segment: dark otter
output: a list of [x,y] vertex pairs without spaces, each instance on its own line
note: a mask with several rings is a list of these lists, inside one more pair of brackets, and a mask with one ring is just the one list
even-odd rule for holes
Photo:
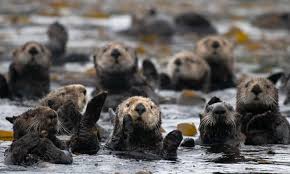
[[245,144],[257,145],[266,144],[288,144],[290,141],[290,126],[286,118],[287,117],[282,116],[279,110],[279,104],[278,91],[274,84],[276,81],[270,78],[269,79],[263,78],[253,77],[249,77],[243,79],[238,86],[237,95],[237,100],[236,109],[242,116],[242,132],[246,135],[246,140]]
[[[155,155],[157,159],[161,158],[168,159],[176,159],[177,155],[177,149],[182,140],[182,135],[180,131],[175,130],[171,132],[164,138],[162,137],[161,128],[161,114],[160,109],[153,101],[148,98],[138,96],[134,96],[122,102],[118,107],[115,119],[114,129],[112,134],[109,140],[106,144],[106,147],[114,151],[125,151],[132,154],[132,153],[137,152],[146,153]],[[147,155],[143,155],[145,159]]]
[[54,163],[71,164],[72,162],[72,157],[70,153],[61,149],[65,149],[70,148],[73,153],[96,154],[100,148],[98,129],[96,127],[96,123],[99,119],[103,104],[107,94],[105,91],[96,96],[89,102],[86,110],[79,123],[78,123],[76,131],[68,142],[64,143],[56,137],[56,133],[59,126],[59,122],[55,111],[47,107],[40,107],[27,111],[19,116],[6,118],[9,121],[13,123],[14,137],[14,141],[11,146],[7,151],[5,160],[8,164],[25,165],[30,165],[41,160]]
[[71,164],[72,162],[72,157],[69,152],[63,151],[62,150],[66,149],[66,145],[60,140],[56,136],[58,125],[57,113],[53,110],[47,107],[39,107],[28,111],[16,117],[9,118],[5,118],[13,123],[14,138],[13,142],[11,146],[8,150],[6,156],[6,162],[18,165],[30,165],[41,160],[50,162],[54,163]]
[[[167,70],[169,77],[168,76],[169,81],[164,80],[164,76],[161,80],[161,88],[178,90],[189,89],[208,91],[209,90],[210,82],[210,69],[206,61],[200,58],[196,55],[188,51],[183,51],[174,55],[173,57],[169,62],[167,66]],[[162,75],[165,76],[165,74]]]
[[[96,55],[94,55],[94,60],[97,77],[97,83],[96,92],[104,90],[109,92],[107,99],[104,107],[106,111],[109,108],[116,108],[118,104],[127,98],[133,96],[138,95],[151,98],[156,102],[158,102],[158,97],[153,88],[143,74],[138,71],[138,59],[136,55],[135,50],[123,44],[115,42],[112,42],[100,49]],[[144,70],[145,74],[149,74],[146,72],[153,72],[151,71]],[[145,67],[153,67],[151,66],[142,66]]]
[[269,29],[285,29],[290,30],[290,13],[289,11],[287,12],[272,12],[259,15],[252,21],[252,25],[253,24],[259,27]]
[[210,79],[211,86],[210,90],[216,90],[228,88],[235,87],[234,63],[233,46],[228,40],[223,37],[219,36],[209,36],[204,38],[199,41],[198,42],[195,49],[196,54],[202,58],[206,60],[210,67],[211,71],[211,81]]
[[58,22],[53,22],[55,23],[50,24],[47,31],[48,40],[49,40],[47,44],[46,45],[51,52],[52,56],[52,63],[55,65],[59,65],[63,64],[67,62],[88,62],[89,60],[89,56],[85,54],[79,53],[73,53],[67,54],[66,52],[66,48],[69,37],[66,27]]
[[199,127],[200,135],[200,140],[201,144],[206,145],[225,145],[233,147],[238,147],[242,141],[241,132],[240,116],[234,109],[231,105],[227,103],[222,101],[218,97],[213,97],[207,104],[202,114],[200,114],[200,123]]
[[18,48],[13,51],[13,57],[12,62],[9,69],[9,76],[8,83],[11,90],[12,95],[17,98],[36,99],[41,98],[49,92],[50,84],[49,72],[50,66],[50,54],[46,47],[39,43],[35,42],[27,42],[22,46]]

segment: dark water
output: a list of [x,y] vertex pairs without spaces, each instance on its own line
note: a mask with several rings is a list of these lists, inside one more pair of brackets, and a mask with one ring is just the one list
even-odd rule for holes
[[[90,52],[96,47],[111,40],[119,40],[136,47],[144,47],[147,52],[139,56],[143,58],[155,58],[155,62],[164,62],[164,58],[181,49],[193,49],[194,43],[190,37],[175,37],[171,43],[148,44],[117,35],[115,32],[130,25],[130,18],[128,14],[131,8],[126,3],[140,6],[155,3],[170,14],[176,10],[181,12],[185,4],[191,4],[191,9],[205,14],[210,18],[221,33],[225,33],[232,25],[236,25],[248,33],[250,37],[258,41],[265,37],[276,39],[290,40],[287,31],[270,31],[258,29],[249,23],[252,15],[271,10],[285,10],[290,1],[261,1],[257,0],[252,2],[246,1],[234,1],[224,0],[217,3],[202,0],[191,2],[186,1],[162,3],[162,1],[142,1],[138,2],[127,0],[122,3],[115,1],[94,1],[90,0],[82,1],[80,8],[66,7],[60,9],[60,17],[42,14],[49,10],[50,1],[30,1],[26,0],[18,1],[10,1],[0,0],[0,54],[2,49],[4,53],[0,56],[0,73],[7,73],[10,60],[6,53],[14,47],[30,40],[46,41],[45,33],[47,25],[57,20],[69,27],[70,40],[68,45],[70,51]],[[10,142],[0,142],[0,173],[77,173],[134,173],[138,171],[150,171],[154,173],[228,173],[290,173],[290,146],[283,145],[267,146],[242,146],[239,154],[212,153],[208,148],[197,146],[193,148],[180,148],[178,152],[178,161],[172,162],[163,160],[157,161],[149,161],[129,159],[124,159],[101,152],[97,155],[84,155],[74,156],[74,163],[70,165],[58,165],[46,163],[41,163],[40,165],[26,168],[17,166],[7,166],[3,164],[4,158],[3,154]],[[161,105],[163,117],[163,128],[168,132],[176,128],[177,123],[194,122],[197,126],[199,122],[198,113],[204,109],[200,106]],[[20,114],[36,104],[36,102],[26,102],[21,104],[7,100],[0,100],[0,129],[11,130],[11,125],[3,118]],[[68,64],[63,67],[52,68],[52,75],[64,74],[61,81],[52,81],[52,88],[59,86],[70,77],[65,74],[82,74],[70,81],[79,82],[82,77],[90,79],[84,72],[93,67],[92,63],[87,64]],[[261,65],[258,63],[245,61],[242,57],[248,57],[250,53],[239,46],[236,53],[238,61],[236,66],[237,74],[248,73],[264,76],[265,72],[256,74]],[[204,95],[207,99],[212,96],[218,96],[234,105],[235,105],[235,89],[230,89]],[[115,14],[103,19],[95,18],[86,18],[81,14],[91,8],[103,11],[108,11]],[[280,98],[281,112],[289,113],[290,107],[281,104],[285,96],[281,93]],[[20,18],[18,23],[12,23],[9,16],[19,16],[29,14],[27,18]],[[165,91],[158,91],[164,95],[175,96],[175,92]],[[102,121],[101,125],[110,128],[112,124]],[[287,53],[287,49],[278,50],[282,55]],[[233,16],[242,16],[239,20],[233,19]],[[94,87],[88,86],[89,92]],[[274,70],[280,67],[270,67]],[[97,6],[100,2],[104,6]]]

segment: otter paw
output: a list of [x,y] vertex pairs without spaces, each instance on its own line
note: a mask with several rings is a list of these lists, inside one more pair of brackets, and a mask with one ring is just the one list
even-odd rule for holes
[[181,131],[175,130],[167,134],[163,141],[163,144],[162,155],[164,159],[173,160],[175,160],[177,157],[177,149],[181,142],[183,138]]
[[73,136],[71,139],[70,145],[71,151],[75,154],[87,154],[91,155],[95,154],[99,151],[100,147],[99,141],[97,136],[95,134],[89,133],[85,133],[87,134],[82,134],[78,136]]
[[134,130],[133,125],[133,121],[131,116],[130,115],[126,115],[125,117],[124,115],[123,123],[123,127],[124,135],[128,135],[128,136],[134,131],[133,128]]

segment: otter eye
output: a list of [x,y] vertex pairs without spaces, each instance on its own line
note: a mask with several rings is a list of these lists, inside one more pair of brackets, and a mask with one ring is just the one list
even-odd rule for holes
[[83,93],[86,97],[86,90],[84,90]]
[[250,83],[249,82],[245,84],[245,87],[248,88]]
[[149,106],[152,108],[150,109],[153,109],[153,105]]
[[268,89],[270,89],[270,85],[267,84],[266,87]]
[[126,103],[126,107],[129,107],[131,105],[127,104]]
[[103,53],[105,53],[108,49],[106,46],[103,50]]

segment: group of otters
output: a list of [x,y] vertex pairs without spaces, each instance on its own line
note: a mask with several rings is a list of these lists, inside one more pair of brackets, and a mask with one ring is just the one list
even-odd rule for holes
[[[9,69],[7,81],[5,76],[0,75],[0,93],[2,98],[19,99],[32,99],[40,98],[39,105],[19,115],[5,118],[13,124],[14,140],[5,153],[6,164],[23,165],[31,165],[41,161],[62,164],[72,164],[72,154],[95,154],[101,149],[100,142],[105,142],[104,148],[113,154],[128,155],[158,159],[175,160],[177,156],[177,150],[179,146],[192,146],[193,139],[188,138],[184,140],[181,131],[173,130],[164,137],[162,135],[162,114],[159,107],[162,100],[155,91],[156,88],[177,90],[190,89],[208,92],[237,86],[236,108],[216,97],[210,98],[200,116],[200,136],[195,143],[202,145],[226,145],[237,147],[242,143],[249,145],[278,144],[290,144],[290,126],[286,118],[279,112],[278,89],[274,86],[283,73],[274,74],[267,78],[244,76],[237,81],[234,74],[234,65],[233,46],[228,40],[221,36],[207,36],[199,41],[194,52],[184,51],[177,53],[168,63],[166,73],[159,73],[150,60],[144,60],[140,69],[138,65],[138,58],[134,49],[118,42],[112,42],[99,49],[93,56],[96,73],[96,87],[94,95],[87,105],[86,89],[83,85],[77,84],[69,85],[55,89],[49,93],[50,83],[49,72],[51,59],[55,61],[55,57],[64,57],[67,34],[65,29],[60,23],[54,23],[49,28],[48,33],[50,41],[45,45],[35,42],[28,42],[13,52],[12,62]],[[110,136],[105,135],[106,130],[97,124],[102,111],[109,112],[114,123],[114,127]],[[70,140],[62,140],[56,135],[70,135]]]

